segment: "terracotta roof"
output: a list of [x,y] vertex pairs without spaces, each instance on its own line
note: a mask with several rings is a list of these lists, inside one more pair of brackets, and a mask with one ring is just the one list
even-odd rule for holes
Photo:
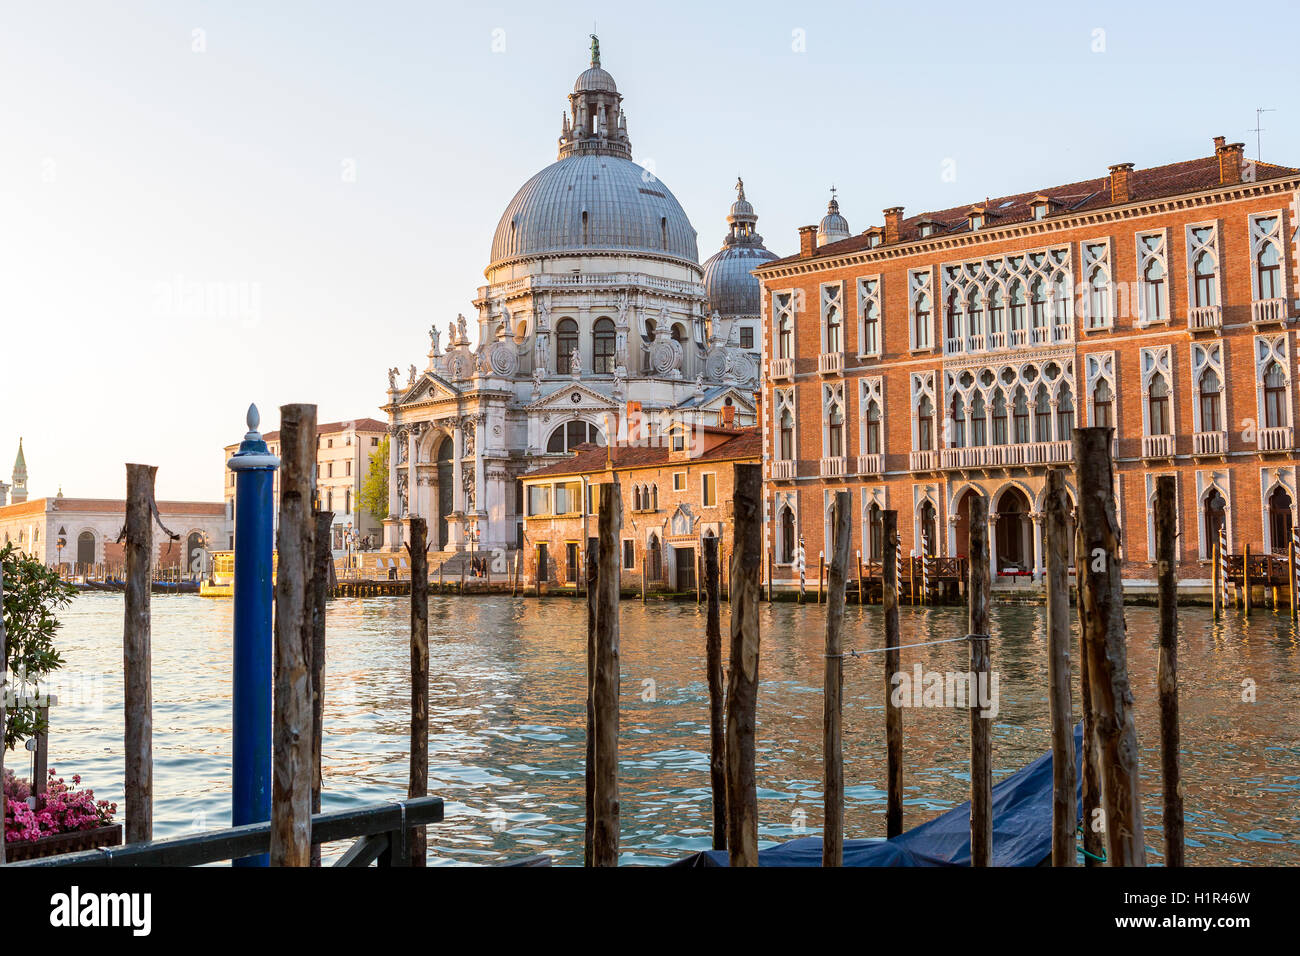
[[[1052,201],[1047,218],[1112,206],[1109,176],[1102,177],[1044,189],[1035,189],[1012,195],[980,200],[946,209],[921,213],[903,220],[900,225],[899,242],[919,241],[921,222],[937,223],[930,239],[969,232],[968,214],[974,206],[983,206],[986,210],[985,230],[1004,225],[1033,220],[1031,201],[1042,194]],[[1210,189],[1220,185],[1219,159],[1216,155],[1151,168],[1131,170],[1129,181],[1130,202],[1141,202]],[[764,264],[759,271],[786,264],[846,254],[869,248],[866,233],[819,247],[811,258],[792,255]],[[1261,162],[1254,162],[1254,180],[1261,181],[1296,175],[1300,170]]]
[[[47,511],[67,513],[84,512],[105,512],[125,514],[125,501],[121,499],[88,499],[66,497],[60,498],[41,497],[22,503],[0,507],[0,517],[14,517],[26,514],[42,514]],[[157,505],[161,515],[203,515],[220,516],[225,514],[225,504],[221,502],[158,501]]]
[[[697,457],[672,460],[668,445],[615,445],[610,451],[615,470],[620,471],[660,467],[681,463],[692,465],[709,462],[750,459],[759,460],[761,456],[761,434],[759,428],[729,429],[705,427],[711,433],[731,433],[733,437],[716,445]],[[604,472],[607,467],[607,450],[605,446],[585,443],[576,447],[571,457],[543,466],[522,476],[527,479],[543,476],[562,476]]]
[[[383,432],[388,428],[386,424],[372,418],[363,418],[322,424],[318,424],[317,429],[318,435],[336,433],[353,428],[358,432],[376,431]],[[275,430],[267,433],[263,436],[266,441],[278,440],[280,430]]]

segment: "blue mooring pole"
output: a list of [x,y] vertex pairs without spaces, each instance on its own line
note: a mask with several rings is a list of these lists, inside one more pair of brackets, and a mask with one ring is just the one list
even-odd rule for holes
[[[274,502],[273,479],[280,460],[271,454],[258,429],[260,418],[256,405],[250,405],[247,415],[248,431],[228,466],[236,475],[235,522],[232,753],[232,826],[270,821],[272,780],[272,631]],[[235,866],[268,866],[268,853],[233,861]]]

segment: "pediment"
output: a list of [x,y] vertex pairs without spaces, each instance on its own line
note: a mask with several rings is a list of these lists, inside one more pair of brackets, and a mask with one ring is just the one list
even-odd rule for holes
[[459,390],[452,383],[431,371],[424,371],[419,377],[414,385],[408,387],[407,391],[398,399],[398,404],[408,404],[418,402],[433,402],[456,398],[459,394]]
[[527,408],[531,410],[587,409],[594,407],[604,409],[615,409],[621,405],[609,397],[579,382],[572,382],[559,387],[552,393],[530,403]]

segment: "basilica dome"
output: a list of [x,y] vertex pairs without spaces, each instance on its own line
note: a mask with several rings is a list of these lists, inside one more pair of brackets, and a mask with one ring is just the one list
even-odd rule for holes
[[730,227],[722,249],[704,262],[703,267],[707,301],[706,308],[723,316],[756,315],[760,313],[761,289],[759,280],[750,273],[765,262],[779,257],[765,248],[762,238],[754,229],[757,219],[753,207],[745,198],[743,183],[739,179],[736,186],[738,194],[727,218]]
[[492,244],[491,261],[493,266],[505,261],[535,255],[609,250],[652,253],[698,263],[697,235],[682,207],[667,187],[642,167],[622,156],[590,152],[572,154],[543,169],[520,188],[500,219]]
[[601,67],[598,42],[593,35],[590,67],[580,74],[569,97],[569,109],[563,116],[557,161],[536,174],[520,188],[503,213],[494,234],[488,271],[508,262],[544,255],[587,254],[593,252],[642,253],[682,260],[698,268],[697,234],[673,193],[649,171],[632,161],[625,116],[613,77]]

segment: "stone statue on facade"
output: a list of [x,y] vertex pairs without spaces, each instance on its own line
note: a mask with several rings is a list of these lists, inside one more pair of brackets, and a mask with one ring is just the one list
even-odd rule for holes
[[389,390],[392,391],[397,390],[397,377],[400,373],[398,368],[394,367],[388,370]]
[[542,394],[542,383],[544,375],[544,371],[542,367],[538,366],[534,370],[532,378],[532,400],[536,401],[540,399]]
[[416,382],[418,371],[415,365],[411,364],[408,371],[408,384],[413,386]]
[[448,335],[448,347],[449,351],[455,348],[458,344],[456,333],[456,326],[454,322],[449,322]]
[[463,314],[458,314],[456,322],[457,330],[459,339],[459,343],[463,345],[468,343],[467,328],[467,320]]
[[570,357],[570,373],[574,379],[580,379],[582,371],[581,359],[579,349],[575,347],[571,352]]
[[435,324],[430,326],[429,332],[432,356],[436,356],[440,354],[439,347],[440,334]]

